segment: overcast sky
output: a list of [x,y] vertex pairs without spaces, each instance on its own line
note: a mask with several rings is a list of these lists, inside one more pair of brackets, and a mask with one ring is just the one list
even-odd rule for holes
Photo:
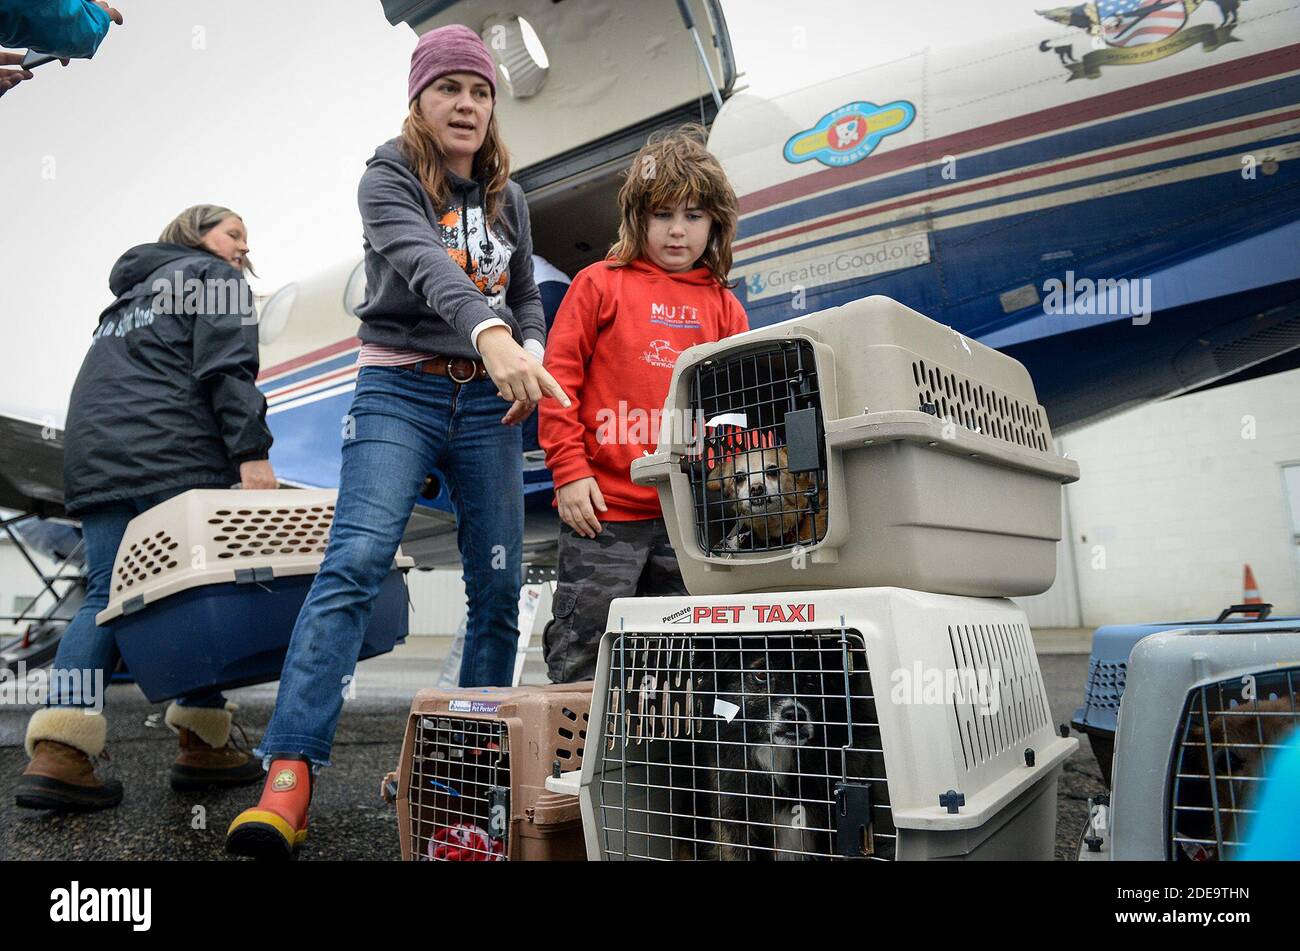
[[[261,276],[253,286],[263,294],[359,253],[361,234],[354,193],[366,158],[401,126],[413,31],[387,24],[378,0],[116,0],[127,22],[111,29],[94,60],[47,66],[0,99],[0,202],[6,220],[0,233],[0,350],[4,355],[0,409],[60,420],[98,314],[111,300],[106,281],[114,261],[131,245],[155,240],[164,225],[183,208],[203,201],[225,205],[242,214],[250,232],[251,257]],[[829,77],[845,67],[833,53],[835,44],[851,44],[855,60],[866,62],[874,39],[835,28],[833,15],[847,7],[843,0],[805,0],[793,15],[787,0],[725,0],[724,6],[744,80],[756,92],[797,75],[803,83]],[[789,37],[797,25],[808,37],[806,48],[795,50]],[[886,39],[893,50],[904,40],[897,24]]]

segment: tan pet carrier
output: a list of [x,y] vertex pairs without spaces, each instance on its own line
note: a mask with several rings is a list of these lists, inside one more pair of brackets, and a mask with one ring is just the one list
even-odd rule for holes
[[[151,702],[205,690],[228,689],[278,679],[295,623],[323,560],[333,520],[337,493],[331,490],[194,490],[182,493],[134,517],[127,526],[115,560],[107,606],[96,617],[96,624],[109,626],[129,670]],[[408,635],[409,611],[405,574],[415,563],[399,549],[372,605],[358,659],[389,652]]]
[[579,767],[586,742],[592,683],[498,688],[437,689],[420,691],[412,703],[400,760],[397,797],[402,860],[436,861],[564,860],[585,858],[580,813],[576,796],[551,793],[545,787],[547,776]]
[[1078,466],[1054,451],[1047,417],[1023,365],[885,297],[877,296],[682,352],[675,366],[656,452],[632,463],[633,481],[656,486],[687,588],[695,595],[817,588],[883,586],[977,596],[1017,596],[1041,593],[1055,580],[1055,546],[1060,538],[1061,485],[1078,479]]

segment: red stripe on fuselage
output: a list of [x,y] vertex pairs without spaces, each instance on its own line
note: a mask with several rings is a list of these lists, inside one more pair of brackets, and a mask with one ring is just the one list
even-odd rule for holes
[[336,355],[350,349],[360,348],[359,338],[353,337],[309,352],[303,355],[262,370],[258,374],[257,381],[263,381],[301,367],[310,363]]
[[[837,216],[735,244],[732,251],[738,252],[861,217],[866,214],[876,214],[933,200],[985,189],[1134,155],[1175,146],[1207,137],[1229,134],[1300,117],[1299,109],[1209,129],[1197,131],[1042,167],[934,192],[920,192],[909,197],[878,205],[858,206],[851,211]],[[1073,183],[1063,183],[1062,188],[1070,188]]]
[[739,198],[742,216],[795,199],[947,156],[982,150],[1003,143],[1082,124],[1159,104],[1245,83],[1300,68],[1300,44],[1294,44],[1217,66],[1212,66],[1072,103],[1034,112],[893,150],[845,167],[826,169],[797,179],[751,192]]
[[330,380],[356,373],[357,368],[354,364],[342,369],[292,385],[281,390],[272,390],[266,394],[267,399],[278,399],[286,395],[308,387],[312,387]]

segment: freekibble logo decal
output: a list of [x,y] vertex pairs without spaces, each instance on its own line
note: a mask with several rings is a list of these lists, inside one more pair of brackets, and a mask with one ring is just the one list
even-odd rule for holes
[[84,888],[74,879],[68,888],[57,888],[51,892],[50,920],[57,923],[101,923],[130,922],[134,931],[149,931],[151,926],[151,888]]

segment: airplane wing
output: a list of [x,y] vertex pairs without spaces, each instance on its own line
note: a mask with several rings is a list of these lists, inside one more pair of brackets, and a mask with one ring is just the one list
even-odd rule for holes
[[36,513],[44,518],[64,516],[63,499],[63,431],[48,421],[35,420],[14,415],[0,414],[0,508]]

